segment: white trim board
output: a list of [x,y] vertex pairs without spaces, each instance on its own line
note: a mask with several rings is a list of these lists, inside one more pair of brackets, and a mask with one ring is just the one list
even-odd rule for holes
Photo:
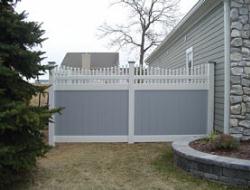
[[[146,90],[150,91],[159,90],[199,90],[208,90],[208,84],[174,84],[168,85],[161,84],[163,85],[156,84],[158,85],[150,84],[148,85],[146,84],[142,86],[134,84],[133,87],[135,91],[138,90]],[[101,87],[92,85],[92,87],[88,86],[69,86],[57,87],[56,86],[55,91],[128,91],[128,89],[127,87],[123,88],[115,87]]]
[[[117,143],[122,142],[127,143],[129,139],[128,140],[128,136],[55,136],[55,142],[60,143]],[[178,140],[180,140],[186,138],[194,137],[195,138],[204,137],[207,135],[203,134],[199,134],[201,135],[164,135],[144,136],[134,136],[133,139],[134,142],[159,142],[172,142]]]
[[201,134],[199,135],[162,135],[146,136],[135,136],[134,138],[135,142],[172,142],[178,140],[182,140],[186,138],[190,138],[192,137],[197,138],[201,137],[201,138],[206,136],[205,134]]
[[55,136],[55,142],[60,143],[92,143],[96,142],[97,143],[101,142],[104,143],[121,142],[128,142],[128,136]]
[[86,85],[82,84],[84,85],[56,85],[55,87],[55,91],[66,91],[64,90],[71,91],[87,91],[89,90],[98,91],[109,90],[107,91],[116,90],[127,90],[129,89],[128,85],[113,85],[115,84],[109,85],[96,85],[94,84],[90,85]]
[[224,0],[224,122],[223,131],[226,135],[227,134],[229,133],[230,119],[230,74],[231,70],[230,51],[231,38],[230,31],[231,33],[230,22],[230,4],[229,0]]

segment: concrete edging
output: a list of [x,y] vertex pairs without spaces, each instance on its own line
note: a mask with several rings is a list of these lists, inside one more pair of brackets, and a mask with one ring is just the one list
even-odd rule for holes
[[194,149],[189,146],[189,144],[198,138],[190,138],[185,140],[177,141],[173,142],[172,146],[174,153],[174,160],[176,165],[181,168],[188,172],[192,173],[193,175],[197,176],[211,180],[220,182],[232,185],[250,186],[250,160],[245,160],[239,159],[220,156],[210,154],[201,152]]

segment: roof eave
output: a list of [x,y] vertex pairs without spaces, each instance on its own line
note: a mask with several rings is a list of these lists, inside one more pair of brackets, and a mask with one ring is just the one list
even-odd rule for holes
[[145,61],[147,65],[148,64],[151,64],[148,62],[154,58],[159,49],[160,49],[165,46],[166,42],[171,38],[180,27],[184,25],[189,18],[197,11],[198,11],[200,7],[204,4],[205,1],[208,1],[206,0],[199,0],[195,5],[184,17],[177,25],[166,37],[156,49],[147,57]]

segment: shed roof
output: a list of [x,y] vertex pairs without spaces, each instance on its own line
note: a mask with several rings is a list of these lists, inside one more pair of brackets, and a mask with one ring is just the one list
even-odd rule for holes
[[62,62],[62,65],[73,67],[78,67],[78,68],[82,67],[82,56],[85,55],[90,55],[91,58],[90,65],[91,68],[98,68],[102,67],[104,68],[116,66],[119,64],[119,53],[115,52],[68,52],[65,56]]

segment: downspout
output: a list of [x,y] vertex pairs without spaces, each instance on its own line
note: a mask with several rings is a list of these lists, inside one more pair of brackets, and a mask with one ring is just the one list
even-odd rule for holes
[[227,134],[229,133],[230,117],[230,74],[231,70],[230,55],[230,46],[231,36],[230,32],[231,28],[230,23],[230,0],[224,0],[224,45],[224,69],[225,69],[224,74],[225,74],[224,79],[224,123],[224,133]]

